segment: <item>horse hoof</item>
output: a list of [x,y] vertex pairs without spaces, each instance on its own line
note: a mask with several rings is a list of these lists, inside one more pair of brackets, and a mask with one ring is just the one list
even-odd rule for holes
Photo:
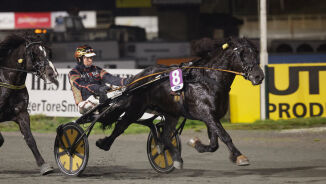
[[197,137],[191,139],[187,142],[187,146],[188,145],[194,148],[197,142],[199,141],[200,143],[200,139]]
[[178,161],[174,161],[173,164],[173,166],[177,169],[183,169],[183,163]]
[[237,157],[236,164],[239,166],[246,166],[250,165],[249,161],[247,157],[243,155],[241,155]]
[[4,142],[4,138],[2,136],[0,132],[0,148],[2,146]]
[[111,148],[105,144],[103,140],[104,139],[100,139],[96,141],[96,146],[101,149],[105,151],[107,151]]
[[41,167],[40,171],[41,175],[46,175],[54,171],[53,170],[53,169],[50,164],[44,163]]

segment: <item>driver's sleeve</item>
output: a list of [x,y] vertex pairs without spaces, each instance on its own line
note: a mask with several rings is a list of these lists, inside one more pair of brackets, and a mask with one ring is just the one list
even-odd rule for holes
[[125,78],[121,78],[116,76],[114,76],[111,74],[107,72],[103,69],[102,69],[100,73],[100,76],[102,80],[106,83],[117,86],[125,86],[127,84],[127,80]]
[[100,93],[99,89],[101,86],[102,85],[94,84],[90,84],[82,79],[81,78],[80,73],[76,70],[74,69],[70,71],[68,75],[70,84],[71,84],[72,89],[74,97],[76,104],[80,103],[81,101],[85,100],[87,100],[83,98],[88,98],[82,95],[82,91],[85,91],[90,94],[99,95]]

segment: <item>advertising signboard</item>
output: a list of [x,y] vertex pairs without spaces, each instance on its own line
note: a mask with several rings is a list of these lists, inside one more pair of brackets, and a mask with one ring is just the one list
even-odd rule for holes
[[268,110],[268,115],[270,119],[284,119],[319,116],[326,117],[326,85],[324,85],[326,82],[326,63],[310,63],[308,64],[275,64],[269,65],[268,70],[269,77],[268,80],[269,97]]
[[[267,80],[268,93],[267,94],[267,117],[274,120],[283,119],[300,118],[321,116],[322,117],[326,117],[326,84],[326,63],[307,63],[305,64],[268,64],[268,70],[267,77],[264,82]],[[260,89],[255,86],[252,86],[249,81],[242,78],[244,77],[237,76],[231,87],[230,96],[230,120],[237,123],[242,122],[248,123],[260,119]]]
[[10,12],[0,12],[0,29],[14,29],[15,26],[14,22],[15,18],[14,13]]
[[[57,87],[53,84],[47,84],[42,80],[34,76],[35,75],[28,74],[26,81],[26,85],[29,93],[30,98],[28,108],[28,110],[31,115],[42,114],[48,116],[73,117],[77,117],[81,116],[76,105],[75,104],[69,81],[68,76],[70,69],[58,69],[59,77],[59,86]],[[139,69],[107,69],[111,74],[122,77],[129,77],[136,74],[142,70]]]
[[49,12],[36,12],[32,13],[26,12],[18,12],[20,13],[15,13],[15,28],[50,28],[51,26],[51,13]]
[[230,121],[233,123],[250,123],[260,119],[260,86],[253,86],[250,81],[249,81],[245,79],[241,76],[236,76],[236,77],[231,87],[230,96]]

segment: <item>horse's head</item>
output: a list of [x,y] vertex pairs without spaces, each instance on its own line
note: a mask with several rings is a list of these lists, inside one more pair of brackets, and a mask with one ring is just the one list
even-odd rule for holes
[[49,48],[45,47],[41,41],[37,41],[35,42],[31,41],[27,41],[25,47],[26,71],[30,71],[35,74],[39,77],[46,81],[48,80],[56,85],[58,85],[58,79],[57,81],[58,73],[52,62],[50,61],[49,56],[49,52],[50,52]]
[[236,71],[244,73],[244,76],[246,79],[251,81],[253,85],[257,85],[261,84],[264,78],[264,74],[259,64],[258,55],[259,53],[257,48],[252,42],[245,38],[232,38],[226,43],[227,45],[222,46],[224,50],[228,49],[228,52],[234,56],[233,58],[232,68]]

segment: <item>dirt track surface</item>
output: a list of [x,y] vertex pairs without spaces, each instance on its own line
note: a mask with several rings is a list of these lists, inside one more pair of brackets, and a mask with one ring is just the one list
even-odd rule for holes
[[87,167],[81,177],[71,177],[63,175],[58,169],[54,159],[53,148],[55,134],[39,134],[34,133],[39,149],[46,161],[54,167],[54,173],[41,177],[33,156],[19,132],[10,133],[2,132],[6,142],[0,149],[0,183],[20,184],[29,183],[27,184],[40,183],[44,184],[57,183],[69,184],[74,183],[86,183],[135,184],[166,184],[171,183],[175,184],[234,183],[263,184],[276,183],[306,183],[313,184],[326,183],[326,132],[301,132],[297,133],[289,132],[285,133],[270,131],[229,131],[233,141],[240,151],[250,159],[252,165],[245,167],[239,167],[229,161],[227,148],[222,142],[219,149],[214,153],[200,153],[185,144],[192,136],[198,136],[205,143],[209,143],[205,132],[184,131],[181,137],[182,145],[182,155],[184,162],[184,170],[175,170],[169,174],[158,174],[151,167],[146,156],[146,148],[147,134],[129,135],[120,136],[108,152],[100,150],[95,146],[95,141],[105,135],[90,135],[89,139],[90,147],[90,155]]

